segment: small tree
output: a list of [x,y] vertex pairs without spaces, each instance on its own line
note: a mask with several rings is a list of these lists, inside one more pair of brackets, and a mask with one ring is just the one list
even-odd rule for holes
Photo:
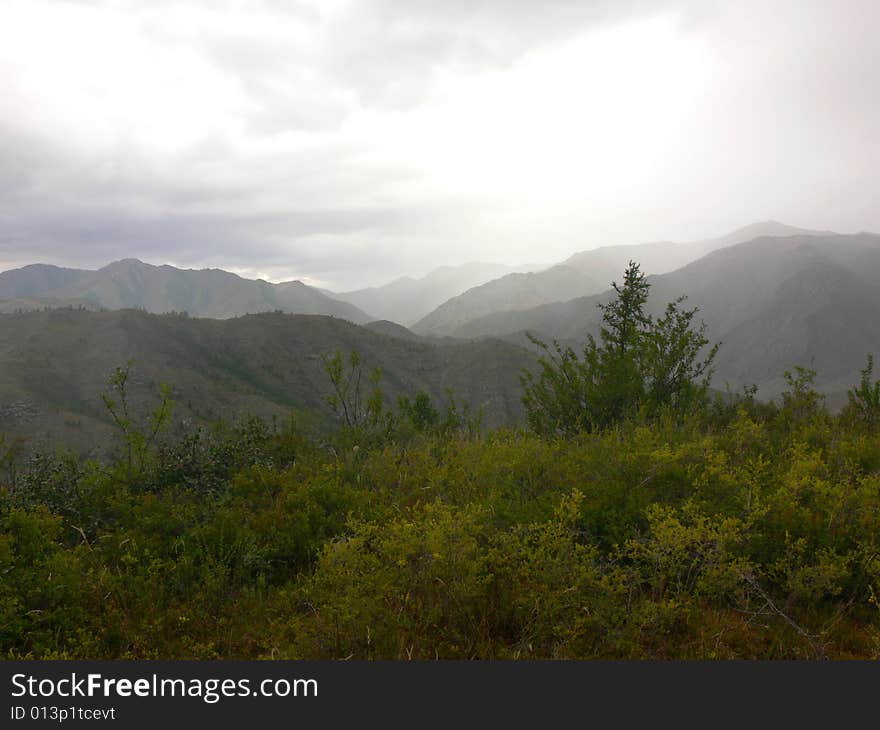
[[795,372],[785,371],[784,376],[788,389],[782,393],[782,403],[780,414],[783,420],[790,423],[804,420],[819,413],[824,406],[824,396],[815,390],[814,383],[817,373],[816,369],[800,366],[795,366]]
[[145,473],[151,453],[161,432],[167,427],[170,421],[173,405],[170,386],[164,383],[160,384],[160,402],[144,425],[139,425],[132,414],[128,394],[128,386],[133,361],[129,360],[125,365],[116,367],[108,379],[108,390],[101,395],[104,405],[121,435],[123,444],[123,464],[126,480],[130,485]]
[[[378,367],[366,377],[359,353],[352,351],[346,361],[338,349],[333,355],[322,354],[321,358],[326,372],[331,382],[332,392],[326,399],[328,404],[349,429],[358,430],[383,426],[390,415],[385,412],[384,395],[379,384],[381,379],[381,371]],[[365,380],[371,387],[369,393],[364,393]]]
[[666,404],[685,409],[706,392],[713,372],[711,366],[720,345],[715,343],[701,360],[700,353],[709,342],[705,335],[706,326],[703,321],[696,328],[693,321],[698,309],[681,309],[680,305],[686,300],[685,295],[668,304],[664,316],[653,322],[644,339],[641,364],[645,379],[647,404],[653,411]]
[[11,490],[15,489],[18,471],[18,462],[24,451],[24,441],[19,437],[7,437],[6,434],[0,433],[0,473],[2,480],[0,483],[0,487],[5,487]]
[[590,334],[581,359],[573,350],[554,341],[552,347],[529,334],[530,340],[545,352],[539,359],[539,375],[527,372],[521,378],[524,388],[523,401],[530,427],[539,434],[568,436],[578,432],[605,428],[644,407],[651,415],[666,407],[684,409],[705,394],[711,375],[711,365],[719,347],[715,344],[701,360],[700,354],[708,343],[704,324],[694,328],[695,309],[681,309],[684,296],[668,304],[664,316],[655,321],[645,310],[650,286],[637,263],[630,261],[621,284],[612,283],[617,298],[606,304],[599,304],[603,319],[598,341]]
[[595,417],[593,403],[594,388],[589,369],[570,347],[563,347],[554,339],[552,347],[532,335],[527,334],[530,340],[546,353],[538,360],[540,371],[537,377],[527,370],[520,378],[524,391],[522,399],[526,412],[528,425],[536,433],[548,436],[571,436],[581,431],[589,431],[593,429]]
[[651,327],[651,318],[644,311],[650,287],[638,264],[630,261],[625,273],[622,285],[611,282],[617,297],[608,304],[599,304],[603,323],[599,330],[600,345],[590,334],[585,352],[585,380],[589,384],[588,393],[591,397],[594,423],[601,427],[620,420],[633,410],[637,409],[645,399],[645,385],[642,372],[646,339]]
[[866,366],[861,372],[860,382],[858,386],[848,391],[849,411],[872,428],[880,425],[880,380],[873,381],[873,354],[868,353]]
[[440,414],[434,406],[428,393],[420,390],[411,401],[407,395],[400,396],[398,403],[400,414],[413,425],[416,431],[423,432],[435,428],[439,422]]

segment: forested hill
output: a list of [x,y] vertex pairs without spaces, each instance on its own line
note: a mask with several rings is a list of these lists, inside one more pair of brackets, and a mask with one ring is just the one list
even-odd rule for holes
[[361,356],[365,372],[382,367],[381,387],[392,406],[399,395],[427,391],[438,408],[446,404],[446,388],[451,388],[458,402],[483,411],[486,427],[521,420],[519,372],[534,363],[534,357],[522,348],[497,341],[434,344],[414,339],[399,339],[331,317],[270,313],[225,320],[196,319],[178,315],[155,315],[133,310],[95,312],[67,309],[0,315],[0,432],[20,434],[52,443],[92,447],[111,426],[100,396],[114,368],[133,359],[130,388],[133,401],[142,413],[157,403],[159,382],[172,384],[176,420],[206,422],[247,413],[263,416],[285,416],[293,409],[312,422],[328,422],[333,416],[325,400],[331,387],[320,356],[325,353],[357,351]]

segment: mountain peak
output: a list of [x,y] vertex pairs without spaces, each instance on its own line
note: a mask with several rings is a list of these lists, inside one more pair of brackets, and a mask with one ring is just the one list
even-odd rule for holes
[[717,239],[723,241],[742,242],[763,237],[784,237],[796,235],[834,235],[829,231],[821,231],[806,229],[786,224],[772,219],[768,219],[743,226]]
[[158,267],[153,266],[135,258],[125,258],[110,263],[98,270],[99,271],[114,271],[147,268],[153,269]]

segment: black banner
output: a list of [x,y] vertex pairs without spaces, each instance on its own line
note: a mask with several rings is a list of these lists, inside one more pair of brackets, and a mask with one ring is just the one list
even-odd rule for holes
[[642,724],[704,727],[735,722],[748,727],[789,726],[794,722],[827,723],[842,727],[858,721],[875,723],[880,667],[876,662],[361,662],[166,662],[0,661],[4,699],[0,727],[18,728],[89,725],[110,728],[285,726],[320,727],[412,727],[498,725],[513,727],[542,726],[569,718],[583,727],[628,727]]

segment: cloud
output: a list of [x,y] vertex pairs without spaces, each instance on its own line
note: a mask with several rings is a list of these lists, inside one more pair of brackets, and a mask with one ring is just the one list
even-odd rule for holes
[[162,0],[8,0],[0,11],[0,267],[40,260],[93,267],[120,257],[264,271],[279,279],[305,275],[345,289],[464,260],[551,261],[592,245],[664,238],[701,238],[761,218],[779,218],[823,228],[880,228],[880,214],[871,203],[871,175],[880,159],[874,137],[880,118],[876,5],[865,0],[836,3],[743,2],[532,0],[372,0],[197,2]]

